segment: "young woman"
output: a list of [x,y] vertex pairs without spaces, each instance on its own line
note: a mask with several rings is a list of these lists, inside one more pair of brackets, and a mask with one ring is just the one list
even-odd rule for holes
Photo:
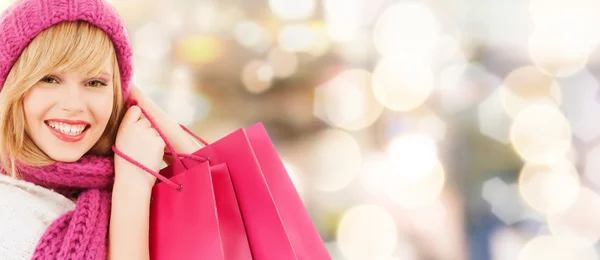
[[[0,176],[0,259],[148,259],[148,233],[149,197],[156,178],[112,153],[112,145],[151,170],[158,171],[163,160],[165,144],[142,113],[142,108],[150,115],[172,143],[177,152],[190,153],[200,148],[180,127],[136,88],[130,85],[132,70],[130,45],[124,25],[115,11],[105,0],[20,0],[4,12],[0,18],[0,161],[3,170]],[[125,108],[127,98],[137,99],[139,105]]]

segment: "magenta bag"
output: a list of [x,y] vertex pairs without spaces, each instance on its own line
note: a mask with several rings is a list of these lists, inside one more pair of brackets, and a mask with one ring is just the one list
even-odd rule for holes
[[257,260],[286,260],[290,259],[307,260],[318,260],[331,259],[322,240],[313,223],[276,150],[262,124],[258,123],[246,129],[240,129],[209,145],[194,153],[195,156],[210,158],[211,164],[218,164],[223,163],[227,165],[237,198],[253,256]]

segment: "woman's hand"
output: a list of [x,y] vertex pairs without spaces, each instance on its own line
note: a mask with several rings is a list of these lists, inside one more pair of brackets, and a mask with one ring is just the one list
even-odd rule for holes
[[[173,119],[164,111],[150,99],[138,88],[134,85],[130,83],[130,92],[129,97],[138,101],[138,105],[142,108],[153,118],[156,123],[158,128],[164,133],[167,139],[172,145],[176,152],[186,154],[190,154],[200,149],[201,147],[196,141],[181,128],[178,122]],[[163,159],[167,164],[171,164],[175,160],[170,156],[164,156]]]
[[[126,112],[120,125],[117,133],[115,145],[120,151],[153,171],[158,172],[160,168],[162,159],[164,155],[164,150],[165,144],[157,132],[143,115],[140,108],[136,106],[131,106]],[[156,177],[144,171],[137,166],[127,161],[115,153],[115,182],[119,182],[122,180],[126,180],[131,183],[144,183],[151,187],[155,184]]]

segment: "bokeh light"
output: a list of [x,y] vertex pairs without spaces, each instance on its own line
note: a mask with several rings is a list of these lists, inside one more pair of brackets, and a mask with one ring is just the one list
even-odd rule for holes
[[577,254],[565,246],[560,243],[555,237],[551,236],[540,236],[534,238],[527,242],[519,254],[517,260],[538,260],[542,259],[547,260],[578,260]]
[[600,196],[593,191],[587,188],[582,188],[578,194],[577,200],[573,203],[565,210],[555,214],[548,215],[548,222],[550,230],[555,237],[562,243],[570,247],[585,247],[595,245],[600,238],[600,222],[597,221],[600,217]]
[[293,75],[296,71],[298,67],[298,59],[296,54],[292,52],[286,51],[279,48],[274,48],[268,53],[267,60],[268,63],[273,70],[274,76],[280,78],[285,78]]
[[342,217],[338,226],[337,235],[338,245],[345,258],[349,260],[378,259],[386,259],[392,256],[398,240],[398,234],[397,227],[393,218],[385,209],[375,205],[358,205],[347,210]]
[[485,181],[482,187],[482,197],[491,205],[491,212],[506,225],[512,225],[522,220],[526,217],[526,207],[520,194],[516,183],[506,183],[498,177],[491,178],[493,179]]
[[360,6],[361,2],[354,0],[326,0],[322,3],[326,12],[327,26],[328,32],[332,40],[339,42],[349,42],[355,39],[361,31],[361,25],[359,16],[361,11]]
[[590,181],[596,185],[600,185],[600,145],[596,145],[588,150],[585,155],[585,159],[584,172],[586,179]]
[[[385,187],[385,191],[395,203],[404,208],[413,209],[425,207],[435,202],[439,197],[444,187],[446,177],[444,169],[440,162],[438,160],[433,168],[428,172],[422,175],[416,177],[402,172],[402,168],[398,169],[393,167],[386,178]],[[392,165],[398,165],[394,162],[391,162]]]
[[434,75],[430,68],[423,64],[405,64],[396,60],[388,59],[383,58],[379,61],[373,73],[373,90],[378,101],[389,109],[396,111],[405,111],[414,109],[424,103],[432,93],[434,85]]
[[245,87],[249,92],[258,94],[267,91],[271,87],[274,74],[272,69],[269,64],[263,61],[257,60],[253,60],[245,65],[242,71],[242,81]]
[[505,144],[509,144],[510,127],[512,122],[511,119],[502,106],[502,94],[505,90],[502,88],[498,88],[484,100],[479,104],[478,111],[478,117],[479,129],[482,134],[497,141]]
[[529,43],[529,49],[530,57],[537,67],[548,73],[559,77],[563,77],[571,75],[583,69],[588,61],[590,49],[589,45],[576,38],[561,34],[557,35],[537,29],[531,35]]
[[343,131],[334,129],[329,129],[319,133],[309,151],[310,171],[314,187],[319,190],[331,192],[340,190],[344,188],[354,180],[360,170],[362,161],[361,152],[357,141],[349,134]]
[[579,176],[574,166],[570,161],[564,159],[548,164],[526,164],[521,171],[519,177],[519,192],[526,202],[533,208],[541,212],[551,214],[558,213],[564,210],[573,204],[579,195],[580,187],[580,181]]
[[246,47],[255,50],[259,51],[263,51],[267,49],[271,44],[271,40],[266,29],[265,29],[254,21],[244,20],[236,25],[234,29],[234,35],[237,42]]
[[599,14],[600,6],[600,2],[593,0],[531,0],[530,5],[530,11],[532,19],[536,27],[553,32],[557,35],[561,35],[573,38],[575,36],[578,42],[591,45],[596,44],[599,39],[600,34],[594,26],[600,22]]
[[316,4],[316,0],[269,0],[269,5],[274,14],[275,14],[280,18],[284,20],[294,20],[310,18],[313,14],[315,10]]
[[562,100],[560,89],[556,80],[551,76],[541,71],[537,68],[532,66],[528,66],[518,68],[509,73],[503,82],[501,94],[501,99],[503,107],[511,117],[514,117],[523,109],[532,104],[545,102],[556,105],[560,105]]
[[392,56],[396,58],[401,59],[408,63],[416,61],[429,62],[432,57],[440,29],[437,21],[431,10],[426,5],[415,2],[406,2],[404,3],[399,3],[389,6],[379,17],[373,29],[373,38],[375,46],[378,52],[385,56]]
[[293,183],[296,190],[302,199],[306,194],[306,184],[305,186],[304,181],[302,178],[303,174],[301,172],[298,167],[287,160],[283,160],[283,163],[288,175]]
[[552,162],[565,157],[571,147],[571,129],[569,123],[561,112],[554,106],[543,104],[536,104],[523,109],[515,118],[510,130],[510,139],[513,146],[517,152],[525,161],[535,163],[545,163]]
[[400,136],[394,139],[390,144],[388,150],[390,161],[397,175],[406,181],[413,182],[421,181],[427,174],[429,174],[438,163],[438,152],[434,139],[425,134],[414,133]]
[[[375,99],[371,86],[371,75],[368,71],[357,69],[350,69],[342,72],[328,82],[316,89],[316,102],[323,105],[325,120],[336,126],[349,130],[359,130],[369,126],[378,119],[383,110],[383,106]],[[319,111],[315,111],[318,116]]]
[[446,140],[447,129],[447,125],[445,121],[438,115],[430,111],[424,115],[417,117],[415,125],[415,130],[419,132],[425,133],[432,137],[435,141],[440,142]]
[[223,52],[222,45],[218,39],[213,37],[201,35],[188,35],[180,40],[178,48],[178,54],[182,60],[197,64],[202,64],[212,62],[216,60],[222,56]]
[[158,60],[164,57],[171,49],[171,42],[169,33],[163,25],[156,23],[149,23],[144,26],[136,31],[133,36],[133,48],[136,54],[147,59],[154,60]]
[[283,49],[288,51],[297,52],[309,51],[314,44],[317,40],[318,35],[308,24],[302,23],[293,24],[287,25],[280,30],[278,37],[279,46]]

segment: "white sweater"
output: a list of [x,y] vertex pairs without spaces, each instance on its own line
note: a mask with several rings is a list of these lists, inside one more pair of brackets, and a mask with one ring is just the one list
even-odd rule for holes
[[17,180],[6,175],[0,174],[0,259],[5,260],[30,260],[38,241],[42,236],[47,227],[55,220],[65,213],[75,208],[75,203],[63,196],[53,191],[22,180]]

